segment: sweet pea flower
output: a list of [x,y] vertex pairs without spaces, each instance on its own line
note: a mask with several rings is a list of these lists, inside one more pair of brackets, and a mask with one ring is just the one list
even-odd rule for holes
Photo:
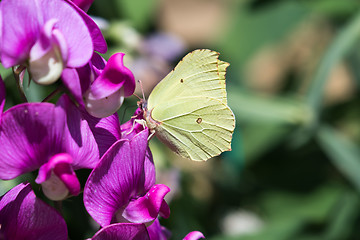
[[55,240],[67,240],[67,227],[65,221],[57,211],[36,197],[29,183],[22,183],[13,188],[0,198],[0,239],[23,240],[46,240],[50,239]]
[[[137,134],[144,130],[145,122],[143,125],[142,122],[144,122],[143,117],[143,111],[142,109],[138,107],[135,111],[133,115],[130,120],[120,126],[121,130],[121,138],[129,139],[130,140],[131,139]],[[150,149],[148,147],[149,155],[151,155]]]
[[149,236],[150,240],[165,240],[170,239],[171,235],[171,232],[167,229],[165,227],[161,226],[159,219],[156,219],[151,225],[147,227],[147,229]]
[[[130,239],[135,240],[166,240],[170,239],[171,234],[168,230],[161,226],[159,220],[157,219],[149,226],[147,228],[145,224],[133,223],[118,223],[112,224],[100,229],[90,240],[111,240],[115,239],[120,240],[126,240]],[[205,238],[201,232],[196,231],[188,233],[183,240],[198,240],[202,238]]]
[[204,235],[201,232],[197,231],[193,231],[191,232],[185,236],[183,240],[197,240],[203,238],[205,239]]
[[89,63],[84,67],[76,69],[67,69],[63,72],[62,77],[64,83],[70,91],[79,104],[84,106],[91,115],[99,118],[103,118],[112,115],[119,109],[123,102],[124,98],[132,95],[136,87],[134,76],[130,70],[124,66],[123,61],[124,53],[117,53],[111,56],[107,62],[98,54],[94,53]]
[[[78,195],[80,191],[80,184],[75,174],[75,170],[83,168],[92,168],[96,166],[102,153],[118,137],[114,136],[110,142],[105,142],[103,146],[96,143],[116,132],[110,124],[106,124],[112,122],[106,119],[95,122],[89,123],[84,116],[65,94],[56,105],[49,103],[27,103],[18,105],[11,108],[2,114],[2,118],[0,126],[0,143],[2,147],[0,150],[0,179],[5,180],[16,178],[19,175],[39,169],[38,175],[36,179],[36,183],[41,184],[44,193],[50,200],[61,200],[65,198],[69,195]],[[90,125],[97,130],[93,132]]]
[[148,147],[147,140],[149,133],[148,129],[144,128],[143,130],[130,139],[122,139],[116,142],[103,156],[99,163],[93,170],[88,179],[84,189],[84,204],[86,209],[96,222],[104,227],[114,223],[143,223],[149,225],[156,220],[158,215],[168,218],[170,211],[163,197],[171,190],[167,186],[160,184],[155,185],[155,168],[152,159],[151,153]]
[[105,53],[107,49],[105,40],[101,34],[100,30],[90,17],[70,1],[56,0],[29,0],[25,1],[17,0],[3,0],[0,4],[0,40],[1,44],[0,49],[0,58],[2,63],[5,68],[22,65],[28,68],[33,80],[40,84],[50,84],[58,80],[64,68],[75,68],[84,66],[90,60],[94,50]]
[[147,232],[146,227],[144,224],[125,223],[118,223],[116,224],[108,225],[97,232],[91,239],[92,240],[129,240],[129,239],[136,240],[150,240],[149,236]]

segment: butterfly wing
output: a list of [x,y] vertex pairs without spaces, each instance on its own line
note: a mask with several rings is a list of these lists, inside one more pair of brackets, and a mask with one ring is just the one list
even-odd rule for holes
[[178,64],[153,90],[148,99],[148,109],[155,108],[157,105],[174,98],[179,98],[197,96],[205,96],[217,99],[226,104],[227,104],[226,98],[225,79],[226,68],[230,65],[229,64],[218,59],[220,53],[206,49],[199,50],[196,50],[186,55]]
[[160,140],[174,151],[183,157],[198,161],[204,161],[210,158],[218,155],[225,151],[231,150],[231,140],[235,125],[234,115],[228,106],[220,100],[214,98],[203,96],[178,98],[160,103],[151,111],[151,118],[158,122],[157,126],[155,129],[155,134]]

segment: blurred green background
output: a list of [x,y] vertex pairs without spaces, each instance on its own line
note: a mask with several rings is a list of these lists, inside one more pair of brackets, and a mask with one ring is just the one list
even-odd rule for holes
[[[150,142],[158,172],[158,182],[169,185],[172,190],[167,199],[172,212],[169,219],[161,219],[161,223],[171,231],[174,239],[180,239],[190,231],[199,230],[210,240],[280,240],[284,239],[301,240],[323,239],[327,240],[360,239],[360,98],[359,94],[360,70],[360,2],[356,0],[192,0],[95,0],[89,11],[101,27],[108,43],[109,50],[105,58],[116,52],[126,52],[125,63],[134,73],[137,80],[141,80],[146,96],[150,93],[153,86],[165,76],[186,53],[198,48],[208,48],[220,52],[220,58],[230,63],[227,74],[228,102],[236,117],[236,127],[233,138],[232,150],[202,164],[179,158],[154,138]],[[92,235],[97,228],[84,209],[80,197],[68,199],[63,205],[71,239],[83,239]],[[1,73],[7,83],[7,107],[19,101],[8,70],[1,69]],[[123,123],[128,120],[136,108],[137,97],[129,97],[118,113]],[[44,90],[33,83],[28,90],[28,98],[35,101],[42,100],[51,89]],[[2,193],[24,178],[13,181],[2,182],[0,186]],[[88,171],[79,172],[85,183]],[[139,87],[136,92],[141,97],[141,91]]]

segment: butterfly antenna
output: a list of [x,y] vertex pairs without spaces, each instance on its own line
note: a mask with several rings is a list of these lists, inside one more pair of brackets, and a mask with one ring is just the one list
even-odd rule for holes
[[146,100],[143,87],[141,80],[138,80],[140,86],[144,101],[146,102]]
[[133,95],[139,99],[140,100],[142,99],[136,94],[134,92]]

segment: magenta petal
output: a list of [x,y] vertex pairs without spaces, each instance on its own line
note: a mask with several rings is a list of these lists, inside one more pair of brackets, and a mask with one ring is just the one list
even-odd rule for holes
[[[56,28],[63,35],[65,40],[68,45],[68,58],[67,67],[80,67],[86,64],[90,59],[94,49],[92,40],[87,23],[79,13],[74,8],[64,1],[52,0],[30,0],[26,1],[14,0],[6,0],[1,2],[2,21],[7,23],[2,25],[1,40],[1,59],[4,66],[9,67],[23,63],[29,56],[30,49],[36,41],[39,36],[40,30],[47,21],[51,19],[57,19]],[[66,60],[67,57],[63,56]]]
[[[87,14],[71,1],[70,0],[66,0],[69,4],[73,6],[78,13],[80,15],[87,26],[91,36],[94,48],[94,50],[98,52],[103,54],[107,52],[107,45],[105,40],[102,34],[100,29],[94,21]],[[89,2],[89,0],[86,1]]]
[[112,224],[105,227],[98,231],[91,239],[94,240],[130,240],[128,239],[135,240],[150,240],[149,235],[144,224],[121,223],[120,223],[116,224]]
[[46,240],[50,239],[55,240],[67,240],[67,228],[64,220],[57,211],[37,198],[31,188],[30,183],[25,184],[20,184],[12,189],[3,196],[1,197],[0,204],[0,224],[1,228],[0,231],[5,237],[5,239],[20,240],[24,239],[33,240]]
[[36,180],[35,179],[36,183],[40,184],[47,180],[51,177],[52,170],[56,176],[62,181],[69,191],[71,195],[75,196],[79,194],[80,190],[80,184],[78,179],[71,165],[73,162],[72,157],[68,154],[64,153],[60,153],[52,157],[47,163],[40,167],[38,176]]
[[147,147],[146,151],[144,167],[144,172],[145,178],[144,183],[144,187],[143,191],[145,192],[147,191],[155,184],[156,180],[156,173],[152,155],[151,151],[149,147]]
[[146,129],[135,136],[131,141],[127,140],[120,140],[113,145],[104,155],[98,164],[91,173],[84,189],[84,203],[85,207],[91,216],[102,226],[109,225],[115,217],[115,213],[120,209],[125,207],[131,199],[146,193],[143,192],[145,179],[144,168],[144,164],[147,145],[148,130]]
[[115,113],[120,108],[123,103],[124,99],[124,95],[122,87],[119,91],[113,93],[113,94],[101,99],[94,99],[90,92],[85,95],[85,106],[87,111],[92,115],[96,117],[101,118],[107,117]]
[[0,7],[2,20],[1,28],[1,61],[5,68],[7,68],[18,64],[24,61],[28,56],[31,47],[34,43],[38,34],[39,28],[39,23],[38,18],[41,17],[41,13],[37,14],[37,5],[35,0],[23,1],[7,0],[5,1],[1,1]]
[[204,235],[201,232],[197,231],[193,231],[189,233],[182,239],[185,240],[197,240],[201,238],[204,238],[205,239]]
[[66,40],[68,44],[68,56],[67,67],[79,67],[83,66],[90,60],[94,50],[91,36],[89,30],[85,21],[79,12],[70,4],[64,1],[52,0],[38,0],[42,11],[46,20],[53,19],[58,19],[57,28],[63,35]]
[[59,164],[71,164],[73,161],[70,155],[66,154],[56,154],[54,157],[50,158],[50,160],[46,163],[40,167],[39,171],[38,176],[35,181],[35,182],[39,184],[49,179],[51,175],[51,171]]
[[47,53],[52,46],[52,45],[55,40],[53,35],[53,31],[58,21],[57,19],[50,19],[43,25],[39,32],[38,40],[36,42],[32,47],[30,53],[30,59],[36,59],[40,58]]
[[159,219],[156,219],[151,225],[147,227],[148,232],[151,240],[165,240],[170,239],[171,235],[171,232],[167,229],[164,227],[160,225]]
[[[159,184],[153,186],[144,196],[130,202],[123,212],[122,216],[130,222],[139,223],[147,223],[152,221],[156,219],[159,214],[161,208],[163,204],[164,197],[170,190],[170,188],[163,184]],[[163,207],[165,210],[165,214],[167,218],[169,215],[169,208]]]
[[[144,126],[140,123],[135,121],[135,120],[140,119],[139,120],[143,118],[143,113],[142,111],[139,107],[135,112],[134,114],[129,121],[125,123],[120,126],[121,130],[121,138],[131,140],[135,135],[144,130]],[[155,166],[154,165],[152,154],[149,147],[148,147],[146,151],[145,162],[145,168],[144,166],[145,173],[144,192],[145,192],[149,189],[155,184],[156,180]]]
[[101,99],[111,95],[122,88],[124,89],[124,95],[128,96],[132,95],[135,89],[135,80],[133,75],[131,71],[123,65],[123,59],[124,53],[118,53],[111,56],[102,72],[91,85],[90,90],[91,94],[91,98],[96,99]]
[[104,156],[103,155],[117,140],[121,139],[120,126],[120,125],[117,113],[105,118],[97,118],[92,116],[85,111],[82,111],[82,114],[89,124],[90,128],[94,135],[94,136],[99,148],[100,157]]
[[100,158],[99,155],[99,150],[92,132],[87,121],[83,117],[81,112],[71,101],[65,94],[59,100],[57,104],[63,108],[66,112],[67,122],[66,127],[64,133],[64,143],[66,148],[66,152],[70,154],[74,161],[72,165],[74,169],[87,168],[93,168],[98,162]]
[[130,120],[125,123],[124,122],[121,126],[121,132],[122,138],[130,139],[145,128],[144,127],[140,122],[136,122],[136,120],[142,120],[143,118],[143,111],[141,108],[137,108],[134,113]]
[[12,179],[24,173],[35,170],[48,161],[50,157],[57,153],[64,152],[63,141],[63,134],[65,122],[65,118],[64,111],[60,108],[55,107],[52,103],[29,103],[27,104],[21,104],[11,108],[3,114],[2,119],[0,133],[0,179]]
[[68,189],[71,195],[76,196],[80,193],[80,184],[78,179],[75,173],[70,164],[68,164],[60,163],[55,166],[54,170],[55,176],[56,174],[65,185]]
[[170,214],[170,208],[166,202],[164,198],[163,201],[162,201],[159,213],[161,217],[165,218],[169,218]]
[[101,73],[105,67],[107,62],[106,61],[103,57],[96,53],[94,53],[91,59],[91,68],[94,73],[96,77],[101,74]]
[[78,73],[76,69],[67,68],[62,71],[62,73],[61,77],[64,84],[71,93],[75,99],[79,104],[80,105],[84,106],[82,95],[82,90],[80,81]]

